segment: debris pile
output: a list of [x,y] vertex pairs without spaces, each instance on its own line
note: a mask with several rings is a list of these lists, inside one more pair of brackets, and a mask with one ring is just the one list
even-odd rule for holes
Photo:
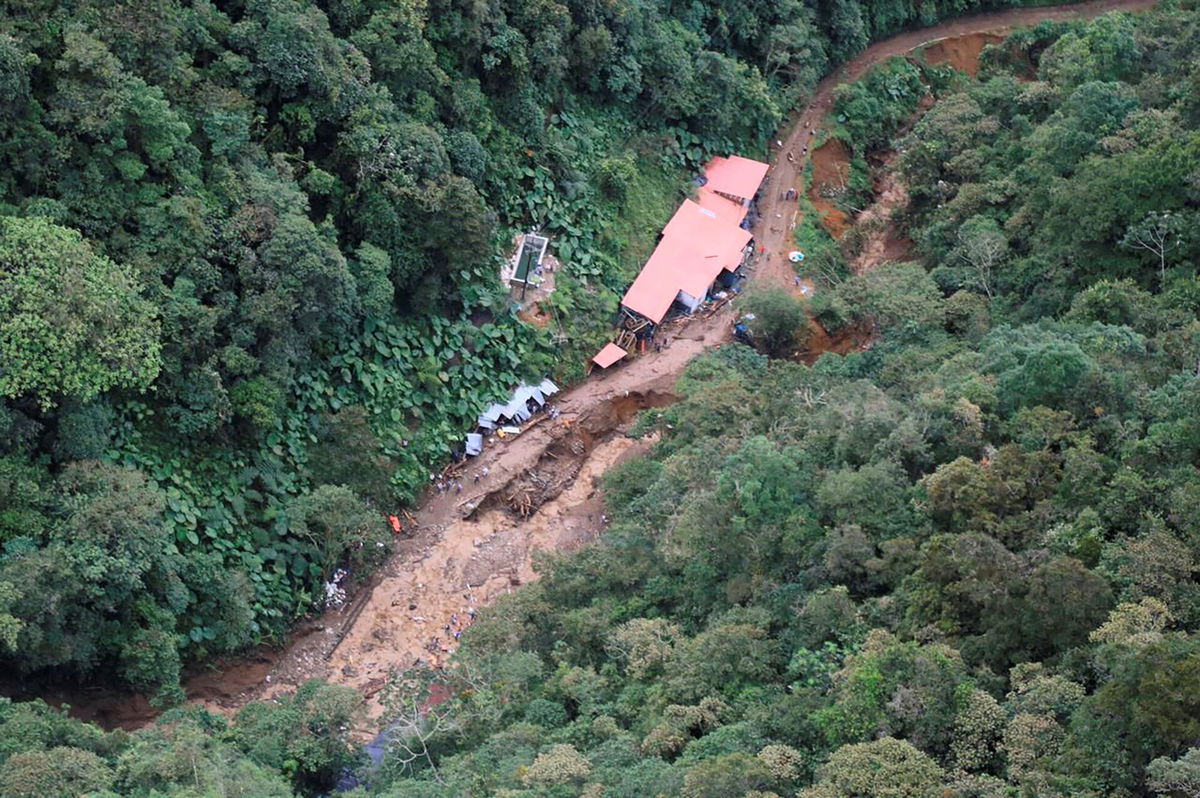
[[324,584],[324,598],[323,602],[325,608],[340,608],[347,602],[347,594],[343,584],[349,574],[347,570],[339,568],[335,571],[330,580]]

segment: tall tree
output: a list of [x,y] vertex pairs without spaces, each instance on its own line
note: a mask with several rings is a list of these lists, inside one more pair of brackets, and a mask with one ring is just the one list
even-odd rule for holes
[[44,409],[52,406],[65,395],[86,401],[114,387],[145,388],[160,369],[158,327],[153,306],[141,296],[141,288],[132,270],[96,253],[79,233],[38,218],[0,217],[0,361],[0,393],[10,397],[32,396]]

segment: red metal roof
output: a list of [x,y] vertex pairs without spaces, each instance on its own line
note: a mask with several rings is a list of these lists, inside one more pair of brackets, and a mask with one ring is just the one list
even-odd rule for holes
[[717,214],[717,218],[724,222],[731,222],[736,225],[740,224],[746,216],[747,208],[743,205],[721,196],[706,188],[699,188],[698,193],[698,203],[701,207],[713,211]]
[[609,343],[595,356],[593,357],[592,361],[602,368],[607,368],[622,359],[628,354],[627,351],[614,343]]
[[709,185],[698,192],[698,201],[685,200],[664,228],[662,238],[622,300],[623,306],[657,323],[661,321],[682,290],[696,300],[703,298],[709,287],[723,269],[733,271],[740,265],[743,250],[752,235],[739,226],[746,214],[746,207],[714,192],[718,191],[736,196],[738,191],[748,190],[747,198],[753,196],[767,168],[765,164],[734,156],[730,158],[716,158],[709,165]]
[[704,207],[689,199],[685,199],[676,212],[668,222],[662,232],[664,238],[675,236],[686,239],[698,235],[702,235],[704,230],[708,229],[720,224],[720,216],[718,211]]
[[668,225],[660,242],[622,300],[624,306],[657,323],[664,317],[681,289],[696,299],[702,298],[723,268],[732,271],[740,264],[743,249],[752,237],[748,231],[701,216],[707,224],[697,224],[693,217],[697,204],[685,201],[684,205]]
[[719,228],[707,231],[705,236],[693,246],[687,258],[680,282],[680,289],[697,299],[702,298],[722,270],[734,271],[741,262],[744,248],[751,238],[751,233],[740,228]]
[[656,323],[662,320],[678,293],[678,279],[670,265],[670,259],[661,242],[647,262],[622,299],[622,305]]
[[705,187],[711,190],[743,199],[748,200],[754,197],[768,169],[768,164],[734,155],[727,158],[718,156],[712,159],[706,167],[705,172],[708,181]]

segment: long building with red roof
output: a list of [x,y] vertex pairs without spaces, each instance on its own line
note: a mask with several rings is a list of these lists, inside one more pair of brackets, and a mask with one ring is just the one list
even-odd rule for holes
[[733,272],[740,265],[751,234],[740,226],[768,168],[766,164],[737,156],[714,158],[705,169],[707,183],[699,190],[697,200],[686,199],[664,228],[660,242],[622,299],[623,307],[656,323],[661,322],[676,300],[692,311],[705,299],[713,283],[723,271]]

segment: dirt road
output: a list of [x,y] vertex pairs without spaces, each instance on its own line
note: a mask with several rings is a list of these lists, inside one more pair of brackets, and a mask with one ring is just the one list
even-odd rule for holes
[[[761,222],[755,233],[756,243],[765,247],[766,260],[761,266],[761,278],[794,289],[794,270],[786,255],[792,248],[791,224],[798,207],[797,201],[784,201],[779,198],[790,187],[802,194],[804,188],[802,178],[807,161],[803,151],[810,141],[810,130],[819,129],[833,106],[833,93],[836,86],[856,80],[872,67],[888,59],[939,41],[986,32],[1000,33],[1015,28],[1032,26],[1042,21],[1091,18],[1112,11],[1140,11],[1153,7],[1158,0],[1095,0],[1074,5],[1008,9],[951,20],[932,27],[902,34],[873,44],[856,57],[822,79],[807,106],[793,114],[782,132],[771,140],[772,165],[767,175],[760,202]],[[785,155],[794,154],[790,162]]]
[[[478,608],[535,576],[529,563],[537,549],[562,549],[582,544],[603,530],[604,519],[594,483],[609,466],[637,451],[637,445],[619,435],[639,409],[672,402],[671,391],[687,362],[704,350],[727,340],[734,309],[730,306],[666,333],[666,347],[593,377],[555,398],[562,415],[556,422],[545,418],[518,437],[487,448],[462,477],[463,492],[432,493],[417,512],[418,532],[400,541],[395,556],[356,601],[299,627],[282,651],[262,651],[230,667],[197,675],[185,684],[190,699],[219,711],[230,712],[248,701],[290,691],[312,677],[352,685],[365,693],[372,716],[380,710],[373,699],[392,669],[444,661]],[[834,86],[857,78],[874,64],[937,40],[1034,24],[1042,20],[1089,17],[1113,10],[1140,10],[1154,5],[1153,0],[1102,0],[1070,6],[1007,10],[960,19],[877,43],[821,81],[810,103],[794,115],[772,144],[772,165],[766,179],[755,240],[766,248],[753,279],[793,288],[793,270],[785,255],[791,248],[790,226],[798,205],[779,199],[783,191],[798,184],[804,168],[803,148],[831,108]],[[74,712],[86,718],[129,728],[144,724],[154,716],[143,699],[111,697],[91,702],[74,697]],[[368,718],[361,731],[372,731]]]

